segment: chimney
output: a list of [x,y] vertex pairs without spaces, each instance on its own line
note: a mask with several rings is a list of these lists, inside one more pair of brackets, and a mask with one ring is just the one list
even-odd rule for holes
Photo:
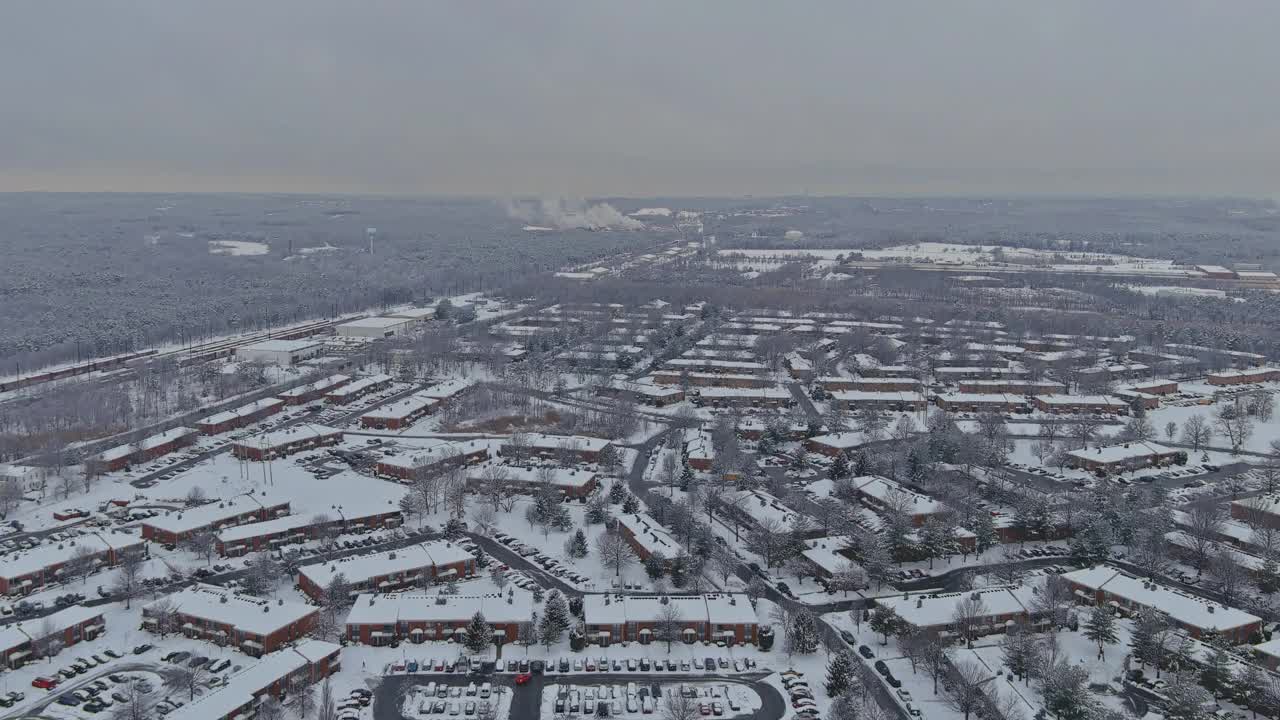
[[1211,604],[1207,606],[1209,614],[1213,614],[1215,610],[1215,606]]

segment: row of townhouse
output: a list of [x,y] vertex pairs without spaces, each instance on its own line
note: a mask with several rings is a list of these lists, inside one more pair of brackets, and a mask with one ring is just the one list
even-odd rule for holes
[[959,392],[934,395],[932,399],[936,406],[948,412],[963,412],[974,413],[989,412],[1004,413],[1027,412],[1029,408],[1029,404],[1026,398],[1020,395],[997,393],[974,393]]
[[274,431],[260,434],[238,440],[231,445],[231,452],[236,458],[249,461],[264,461],[288,456],[296,453],[339,444],[342,440],[344,435],[342,430],[318,424],[306,423]]
[[599,384],[595,388],[595,393],[600,396],[618,399],[626,399],[641,404],[657,407],[664,407],[681,402],[685,399],[685,394],[682,388],[677,386],[656,384],[652,382],[633,382],[614,380]]
[[572,468],[526,465],[486,463],[468,469],[466,480],[468,486],[474,490],[480,490],[496,483],[511,493],[534,494],[545,485],[549,485],[562,493],[567,498],[584,499],[601,486],[598,474],[590,470],[577,467]]
[[290,504],[288,500],[276,497],[261,491],[257,494],[248,493],[209,503],[205,505],[179,510],[172,510],[145,520],[141,525],[143,539],[162,544],[176,544],[202,532],[218,532],[224,528],[273,519],[290,514]]
[[1185,463],[1187,459],[1186,451],[1167,447],[1149,442],[1132,441],[1126,443],[1073,450],[1066,453],[1068,467],[1095,472],[1114,473],[1124,471],[1131,471],[1148,467],[1161,467],[1174,464]]
[[972,380],[962,381],[957,384],[957,388],[960,393],[981,394],[1003,394],[1028,396],[1037,395],[1050,395],[1064,393],[1066,389],[1064,384],[1059,382],[1043,380],[1015,379],[993,379],[991,380]]
[[417,544],[369,555],[360,555],[304,566],[298,571],[298,587],[314,601],[321,601],[336,577],[342,576],[352,596],[367,593],[388,593],[429,584],[454,580],[474,575],[476,570],[476,558],[460,546],[444,540]]
[[1274,381],[1280,378],[1280,369],[1268,367],[1259,367],[1235,370],[1226,370],[1207,373],[1206,382],[1211,385],[1218,386],[1231,386],[1262,383]]
[[874,408],[889,411],[917,412],[925,410],[927,403],[926,396],[918,392],[877,392],[869,391],[850,390],[831,393],[833,402],[843,410],[855,410],[861,408]]
[[691,399],[694,404],[699,406],[726,407],[785,408],[794,404],[795,399],[789,390],[774,386],[759,388],[715,387],[704,387],[694,392]]
[[646,513],[623,513],[614,518],[615,526],[642,562],[656,555],[668,560],[678,556],[681,547],[667,529]]
[[125,444],[109,449],[86,461],[86,471],[95,474],[117,471],[133,465],[145,463],[194,444],[201,432],[193,428],[178,427],[143,439],[137,442]]
[[222,646],[236,648],[248,655],[259,656],[273,652],[308,635],[316,623],[319,612],[317,608],[306,604],[243,595],[219,586],[197,584],[144,606],[142,628],[161,635],[178,634]]
[[656,370],[650,376],[654,384],[672,386],[744,388],[766,388],[774,385],[774,381],[767,376],[738,373],[721,373],[681,372]]
[[91,608],[81,605],[73,605],[44,617],[17,622],[0,629],[0,665],[9,669],[16,669],[37,659],[36,655],[42,651],[47,652],[54,638],[62,649],[100,637],[106,628],[103,614],[100,608]]
[[761,362],[746,360],[724,360],[708,358],[681,357],[669,360],[665,363],[663,369],[668,371],[685,372],[748,374],[765,374],[769,368]]
[[11,554],[0,560],[0,595],[26,595],[61,581],[68,564],[83,561],[92,563],[92,569],[117,565],[127,552],[145,552],[144,544],[134,534],[108,533],[89,533],[58,543],[45,543],[30,549]]
[[293,646],[269,655],[228,677],[225,682],[167,715],[167,720],[245,720],[255,716],[259,707],[269,698],[283,699],[291,690],[299,686],[315,686],[341,669],[340,656],[342,647],[333,643],[316,640],[305,640]]
[[1172,622],[1193,637],[1198,638],[1207,635],[1217,635],[1234,644],[1244,643],[1262,628],[1261,618],[1242,610],[1214,602],[1153,581],[1131,575],[1113,566],[1101,565],[1067,573],[1062,576],[1080,602],[1091,605],[1107,605],[1126,615],[1146,609],[1156,609],[1168,615]]
[[483,440],[451,441],[441,439],[420,445],[407,454],[379,458],[375,465],[375,472],[380,476],[406,482],[440,473],[451,467],[460,467],[489,460],[489,442]]
[[416,393],[408,397],[372,410],[362,415],[359,420],[361,427],[382,430],[398,430],[406,428],[435,411],[440,402],[435,398],[425,396],[420,393]]
[[324,397],[330,404],[341,405],[351,403],[366,395],[382,391],[390,386],[393,381],[391,376],[380,373],[344,384],[327,392]]
[[583,596],[584,621],[587,641],[606,646],[613,643],[639,642],[643,644],[656,640],[665,640],[664,630],[671,629],[675,636],[669,639],[686,643],[703,642],[723,642],[729,645],[759,643],[759,627],[754,608],[745,594],[723,593],[686,596],[665,596],[612,595],[607,593]]
[[194,423],[195,428],[205,435],[215,435],[248,426],[270,416],[282,412],[285,406],[285,401],[277,398],[265,398],[237,408],[214,414],[198,420]]
[[506,644],[518,640],[520,625],[529,621],[531,600],[527,593],[509,595],[495,594],[475,596],[453,595],[429,595],[421,593],[397,593],[393,594],[363,594],[357,597],[346,619],[345,636],[348,642],[377,646],[406,641],[418,643],[426,641],[449,640],[464,633],[476,613],[480,613],[492,629],[495,640]]
[[501,445],[500,452],[504,457],[514,457],[518,460],[533,456],[554,459],[566,464],[575,462],[590,463],[598,462],[602,453],[612,444],[610,440],[586,436],[570,436],[539,433],[525,433],[520,436],[522,443],[518,448],[509,441]]
[[1032,402],[1035,407],[1043,412],[1054,414],[1100,414],[1127,415],[1130,411],[1129,404],[1117,398],[1103,395],[1053,395],[1032,397]]
[[[1021,622],[1031,622],[1037,618],[1031,609],[1035,606],[1036,587],[1011,585],[990,587],[971,591],[938,593],[906,593],[902,595],[878,598],[876,603],[895,612],[901,618],[916,628],[946,638],[954,638],[966,633],[972,638],[1005,632],[1010,625]],[[957,609],[963,602],[974,612],[966,615],[967,628],[957,627]]]
[[289,406],[298,406],[321,400],[330,392],[351,382],[351,377],[341,374],[334,374],[321,379],[280,393],[277,397],[285,402]]
[[850,482],[859,498],[870,507],[882,511],[891,509],[904,512],[910,519],[914,527],[922,527],[929,518],[948,512],[950,508],[928,496],[910,489],[893,480],[876,475],[853,477]]
[[372,530],[399,527],[403,521],[402,514],[398,508],[374,508],[355,512],[349,509],[335,511],[334,515],[286,515],[279,518],[229,527],[218,532],[216,543],[218,553],[224,557],[238,557],[248,553],[273,550],[285,545],[310,541],[326,535],[337,534],[359,528]]

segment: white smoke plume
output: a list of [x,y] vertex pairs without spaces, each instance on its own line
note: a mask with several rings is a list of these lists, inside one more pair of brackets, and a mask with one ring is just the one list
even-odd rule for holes
[[606,229],[639,230],[645,227],[643,223],[622,213],[607,203],[589,205],[581,201],[572,201],[561,198],[544,198],[537,201],[527,200],[510,200],[506,202],[506,210],[509,216],[537,226],[549,227],[562,230],[575,229],[601,230]]

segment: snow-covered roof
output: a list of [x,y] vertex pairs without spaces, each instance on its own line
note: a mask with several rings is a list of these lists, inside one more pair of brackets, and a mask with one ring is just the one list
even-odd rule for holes
[[454,378],[433,385],[415,394],[425,397],[441,400],[449,399],[475,385],[475,380],[471,378]]
[[1112,566],[1101,565],[1094,567],[1070,572],[1060,576],[1068,581],[1095,591],[1100,590],[1137,605],[1156,608],[1164,612],[1177,622],[1196,628],[1226,630],[1258,622],[1260,618],[1243,610],[1219,604],[1157,583],[1132,576]]
[[557,488],[583,488],[596,478],[596,473],[578,468],[569,468],[545,466],[538,467],[485,463],[487,464],[469,467],[467,476],[470,481],[486,481],[486,468],[500,467],[503,473],[502,482],[532,485],[541,485],[544,481]]
[[1094,448],[1076,449],[1068,452],[1066,456],[1084,461],[1100,463],[1117,463],[1133,459],[1143,459],[1155,455],[1167,455],[1177,451],[1154,443],[1134,441],[1128,443]]
[[767,519],[771,519],[779,523],[786,529],[790,529],[802,518],[809,517],[786,505],[783,501],[769,493],[759,490],[741,490],[727,493],[722,500],[724,505],[736,507],[749,515],[758,522]]
[[159,530],[177,534],[181,534],[216,525],[222,522],[249,512],[283,505],[287,508],[289,503],[287,499],[266,495],[240,494],[193,508],[169,512],[148,519],[143,523]]
[[866,442],[866,438],[861,432],[853,431],[842,431],[844,432],[831,433],[820,435],[810,438],[810,442],[842,450],[859,447]]
[[265,636],[317,612],[317,608],[302,603],[260,598],[242,594],[214,585],[196,584],[145,606],[144,613],[166,607],[163,603],[171,603],[173,609],[179,613],[219,624],[229,625],[241,631],[261,636]]
[[57,634],[103,615],[102,608],[84,606],[78,604],[64,608],[46,616],[17,622],[0,629],[0,652],[12,649],[31,641],[43,639],[50,630],[52,634]]
[[284,401],[277,398],[265,398],[234,409],[212,415],[199,420],[196,424],[209,425],[218,425],[228,422],[274,407],[282,405]]
[[[1026,405],[1026,400],[1023,396],[1000,393],[965,393],[958,392],[939,394],[933,396],[939,400],[950,403],[981,405]],[[1005,381],[997,381],[1002,383]]]
[[627,529],[638,544],[651,554],[659,554],[668,559],[676,557],[680,553],[681,546],[662,525],[649,515],[642,513],[621,513],[616,519],[618,523]]
[[903,595],[878,598],[877,602],[882,606],[892,609],[902,618],[919,628],[931,628],[950,625],[953,621],[957,606],[963,601],[975,595],[980,599],[985,610],[979,617],[992,618],[1014,614],[1028,613],[1032,602],[1032,589],[1024,586],[1002,586],[970,591],[928,594],[924,593],[907,593]]
[[578,451],[599,452],[610,444],[610,440],[585,436],[571,436],[536,433],[527,433],[524,437],[529,447],[535,450],[557,450],[567,447]]
[[304,440],[317,440],[336,436],[341,438],[343,431],[335,428],[318,424],[305,423],[247,437],[235,442],[237,446],[265,449],[276,448]]
[[341,647],[333,643],[307,639],[293,647],[269,654],[227,678],[226,682],[198,697],[167,715],[168,720],[205,720],[228,717],[250,703],[268,686],[340,651]]
[[696,393],[703,398],[736,397],[747,397],[778,400],[786,400],[792,397],[791,393],[787,390],[774,386],[773,387],[751,388],[725,387],[702,387],[697,389]]
[[367,418],[393,420],[402,420],[431,407],[439,403],[438,399],[424,396],[421,392],[390,404],[379,407],[366,413],[362,417]]
[[876,391],[842,390],[831,392],[832,397],[839,401],[848,402],[871,401],[913,403],[923,403],[925,399],[924,395],[918,392]]
[[415,439],[412,452],[379,459],[377,463],[390,467],[409,469],[428,467],[444,460],[452,453],[459,455],[466,455],[482,450],[487,450],[490,444],[481,440],[450,440],[442,438]]
[[475,559],[466,549],[444,540],[421,543],[374,554],[349,556],[335,561],[328,561],[301,567],[299,573],[305,575],[319,587],[327,587],[336,575],[341,574],[351,583],[360,583],[375,578],[427,567],[442,567]]
[[126,444],[114,447],[102,452],[98,457],[105,462],[128,457],[139,451],[145,451],[171,443],[193,435],[198,435],[199,431],[192,428],[182,427],[177,427],[155,435],[150,436],[136,443]]
[[1126,403],[1110,396],[1100,395],[1046,395],[1037,397],[1037,401],[1047,405],[1056,406],[1086,406],[1117,407],[1127,407]]
[[329,394],[339,397],[345,397],[353,395],[358,395],[382,384],[389,383],[394,379],[390,376],[385,374],[377,374],[354,381],[349,384],[334,389]]
[[843,570],[848,566],[857,564],[838,552],[850,545],[851,537],[846,534],[836,536],[826,536],[803,541],[807,548],[801,552],[802,556],[821,569],[829,573],[834,574]]
[[492,594],[474,596],[460,595],[440,595],[421,593],[364,594],[358,596],[346,620],[347,626],[372,625],[392,625],[402,622],[467,622],[477,612],[481,612],[489,623],[521,623],[529,621],[532,601],[528,593],[515,589],[510,601],[506,595]]
[[685,596],[661,596],[613,595],[605,593],[583,596],[584,621],[589,625],[618,625],[630,623],[654,624],[660,621],[669,606],[678,608],[680,623],[707,623],[725,625],[756,624],[758,619],[746,594],[727,593]]
[[752,361],[732,360],[724,360],[704,358],[674,358],[664,363],[668,367],[679,369],[691,367],[712,367],[736,370],[755,371],[763,371],[768,368],[762,363]]
[[323,393],[335,386],[346,382],[350,380],[349,376],[342,374],[334,374],[320,380],[279,393],[278,397],[288,399],[299,397],[313,393]]
[[25,576],[55,565],[60,565],[72,559],[79,548],[86,548],[97,554],[104,554],[111,550],[118,550],[141,545],[141,540],[137,534],[90,533],[62,542],[48,542],[9,555],[0,560],[0,577],[12,579]]
[[852,478],[851,482],[858,492],[871,498],[883,504],[890,504],[890,500],[896,496],[907,498],[910,502],[909,515],[925,515],[938,513],[946,510],[945,506],[928,496],[911,490],[892,480],[879,476],[872,475]]

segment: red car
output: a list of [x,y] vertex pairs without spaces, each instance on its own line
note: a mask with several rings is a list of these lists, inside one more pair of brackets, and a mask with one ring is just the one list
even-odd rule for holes
[[54,688],[58,684],[57,680],[46,677],[37,677],[31,683],[33,687],[49,690]]
[[520,686],[525,685],[530,682],[532,676],[528,673],[522,673],[515,676],[515,685]]

